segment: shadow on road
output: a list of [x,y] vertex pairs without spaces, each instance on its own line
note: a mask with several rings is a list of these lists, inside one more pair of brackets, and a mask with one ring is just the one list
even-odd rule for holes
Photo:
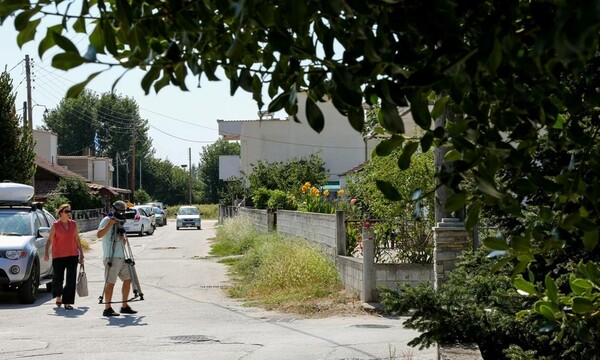
[[136,326],[147,326],[149,323],[142,322],[145,316],[131,316],[127,315],[127,316],[122,315],[115,317],[109,317],[105,319],[109,321],[108,322],[107,326],[125,327]]

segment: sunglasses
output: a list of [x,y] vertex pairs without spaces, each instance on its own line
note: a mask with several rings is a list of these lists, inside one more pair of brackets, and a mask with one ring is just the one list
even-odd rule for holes
[[72,212],[71,210],[64,210],[63,213],[67,213],[68,214]]

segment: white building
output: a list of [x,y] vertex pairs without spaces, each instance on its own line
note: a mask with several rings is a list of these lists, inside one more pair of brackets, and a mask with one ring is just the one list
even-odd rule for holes
[[317,103],[325,118],[324,127],[321,133],[317,133],[309,125],[305,115],[306,94],[301,92],[298,96],[298,111],[297,116],[300,122],[295,122],[292,117],[285,119],[276,119],[267,116],[257,120],[217,120],[219,128],[219,133],[225,140],[240,141],[241,149],[241,154],[239,158],[239,169],[233,169],[235,164],[230,157],[221,162],[220,167],[221,179],[225,180],[235,174],[239,176],[241,171],[247,174],[251,173],[253,167],[260,160],[271,163],[277,161],[286,162],[293,158],[306,157],[314,153],[318,153],[325,163],[325,167],[329,172],[331,181],[339,184],[339,174],[370,159],[372,151],[379,141],[375,139],[365,140],[361,134],[352,128],[347,118],[341,115],[334,107],[331,102]]

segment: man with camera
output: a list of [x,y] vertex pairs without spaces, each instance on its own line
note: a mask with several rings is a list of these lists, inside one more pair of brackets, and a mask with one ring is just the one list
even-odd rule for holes
[[105,304],[103,315],[108,317],[121,315],[114,311],[111,304],[114,288],[117,278],[120,278],[122,282],[122,306],[120,312],[123,314],[137,314],[127,303],[131,285],[131,278],[125,260],[125,245],[127,241],[124,230],[122,226],[124,222],[124,215],[127,209],[127,204],[120,200],[113,203],[114,213],[110,213],[102,219],[99,225],[97,233],[97,237],[102,240],[103,250],[103,260],[105,268],[105,284],[104,288]]

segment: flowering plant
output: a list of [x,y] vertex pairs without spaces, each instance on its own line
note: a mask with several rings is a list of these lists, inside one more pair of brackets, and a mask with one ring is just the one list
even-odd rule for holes
[[[300,199],[298,202],[298,211],[321,213],[331,214],[334,213],[336,208],[334,203],[329,198],[329,191],[325,190],[322,192],[316,187],[309,182],[305,182],[301,188]],[[340,195],[338,191],[338,198]],[[343,191],[341,190],[343,196]]]

